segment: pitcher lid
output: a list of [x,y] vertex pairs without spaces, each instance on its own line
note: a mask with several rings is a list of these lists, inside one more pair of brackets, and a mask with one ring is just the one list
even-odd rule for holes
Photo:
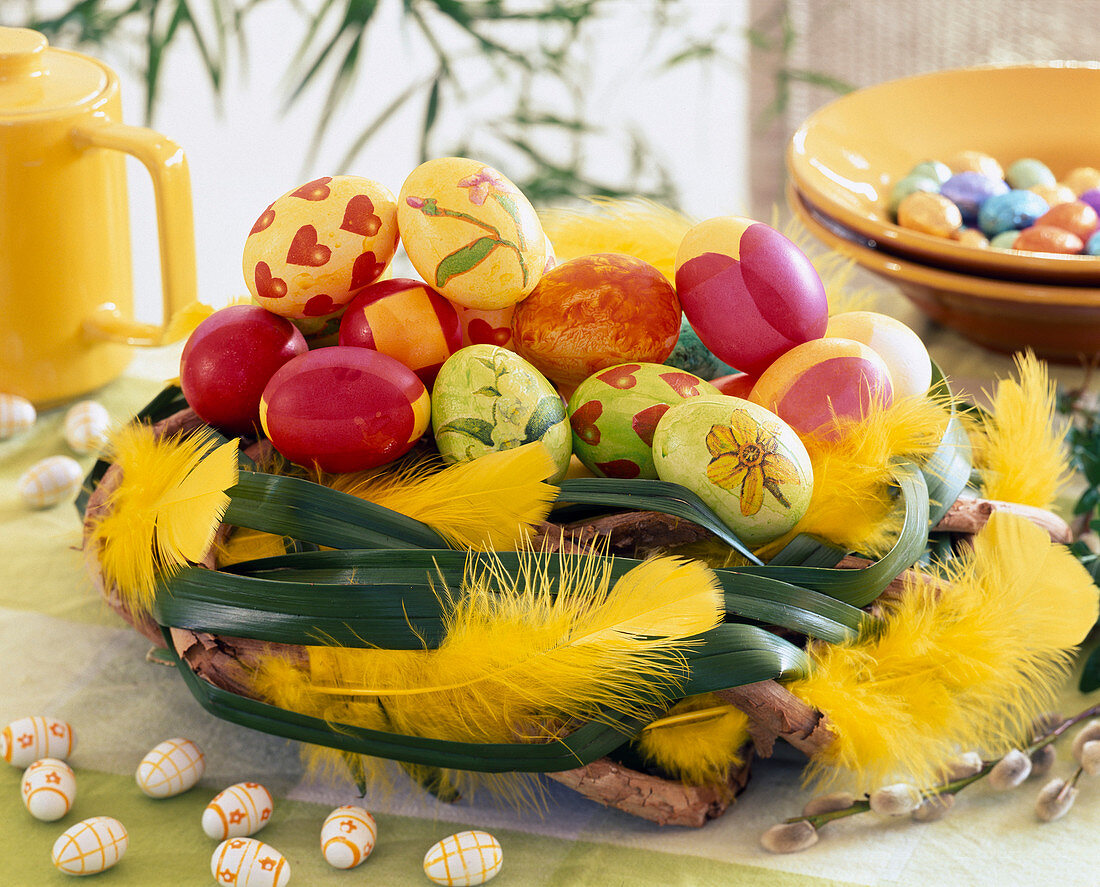
[[104,91],[110,81],[107,69],[95,60],[77,53],[50,48],[46,36],[33,30],[21,28],[0,27],[0,116],[12,116],[49,113],[67,110],[86,103]]

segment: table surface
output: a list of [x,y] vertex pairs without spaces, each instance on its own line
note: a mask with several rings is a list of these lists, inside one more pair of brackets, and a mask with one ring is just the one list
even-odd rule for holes
[[[1051,885],[1093,887],[1099,883],[1100,782],[1084,783],[1076,806],[1064,820],[1042,825],[1032,811],[1038,780],[1003,795],[980,783],[964,792],[951,815],[937,823],[919,824],[864,815],[828,825],[818,846],[800,854],[773,856],[759,847],[759,835],[771,824],[799,812],[809,795],[800,787],[801,762],[793,753],[755,763],[749,787],[725,815],[701,829],[662,828],[593,803],[548,780],[546,810],[518,812],[481,798],[442,805],[397,776],[392,787],[373,791],[363,802],[379,822],[378,846],[369,860],[353,873],[330,869],[318,854],[320,823],[333,806],[361,802],[351,782],[309,778],[303,769],[297,744],[217,720],[199,707],[172,668],[145,661],[150,644],[107,609],[83,572],[79,519],[70,504],[32,513],[20,505],[13,486],[17,476],[39,458],[67,452],[61,434],[62,410],[44,412],[33,430],[0,445],[0,726],[25,715],[48,715],[70,721],[79,739],[71,760],[79,790],[74,809],[59,823],[32,820],[18,800],[21,771],[0,764],[0,884],[19,887],[66,883],[48,859],[54,840],[64,829],[89,816],[112,815],[129,827],[130,847],[122,863],[99,877],[104,884],[169,886],[213,884],[208,863],[215,844],[200,829],[201,810],[218,790],[238,781],[260,781],[277,797],[272,822],[256,836],[280,850],[292,866],[291,884],[361,883],[427,885],[420,863],[431,843],[471,826],[492,831],[504,848],[504,867],[494,883],[500,887],[567,885],[922,885]],[[921,332],[933,356],[957,386],[973,394],[1012,371],[1010,358],[991,354],[925,322],[901,297],[879,290],[874,306],[897,316]],[[177,798],[155,801],[142,796],[132,777],[138,762],[159,740],[186,735],[206,750],[208,766],[200,785]],[[127,418],[176,373],[179,347],[138,353],[126,376],[95,395],[118,421]],[[1100,701],[1100,692],[1086,697],[1067,685],[1062,711],[1072,713]],[[1081,368],[1051,368],[1061,384],[1080,385]],[[1068,748],[1061,748],[1056,773],[1073,772]]]

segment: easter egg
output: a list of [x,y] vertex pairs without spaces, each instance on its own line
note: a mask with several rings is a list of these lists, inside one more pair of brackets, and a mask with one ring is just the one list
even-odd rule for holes
[[992,239],[996,235],[1008,230],[1018,230],[1030,226],[1049,209],[1049,204],[1038,195],[1030,191],[1013,189],[1001,194],[992,196],[983,203],[978,216],[978,225],[985,234]]
[[780,357],[759,378],[750,395],[750,399],[777,414],[800,435],[816,434],[826,439],[835,439],[841,433],[836,424],[857,421],[865,417],[876,403],[888,406],[893,402],[893,390],[889,370],[882,357],[865,344],[848,339],[830,337],[800,345]]
[[1064,254],[1074,254],[1082,252],[1084,248],[1084,243],[1081,238],[1071,232],[1052,225],[1036,224],[1020,231],[1013,243],[1011,249],[1038,252]]
[[18,395],[4,393],[0,393],[0,440],[4,440],[33,426],[36,420],[37,414],[35,407],[29,400]]
[[679,337],[673,351],[664,362],[668,366],[675,367],[705,379],[709,379],[732,372],[732,368],[721,361],[708,350],[685,316],[681,323]]
[[128,846],[128,834],[126,828],[118,820],[108,816],[97,816],[82,821],[67,829],[55,842],[52,849],[52,864],[64,873],[75,875],[97,874],[114,866],[124,855]]
[[70,766],[63,761],[51,758],[44,758],[31,764],[24,773],[21,782],[21,792],[24,805],[31,814],[39,820],[51,822],[63,818],[70,810],[76,795],[76,782],[74,773]]
[[397,220],[406,254],[421,277],[449,300],[475,309],[499,309],[524,299],[537,284],[548,261],[548,243],[534,208],[516,186],[499,172],[477,160],[447,156],[425,162],[412,171],[399,190]]
[[136,783],[146,795],[156,798],[165,798],[179,795],[193,787],[205,772],[205,755],[197,744],[187,738],[172,738],[158,743],[140,762],[135,775]]
[[234,305],[214,312],[199,324],[188,339],[181,355],[180,368],[180,385],[189,406],[206,422],[231,435],[255,435],[259,426],[259,405],[265,386],[277,370],[293,358],[309,351],[303,334],[288,320],[255,305]]
[[653,457],[660,480],[680,484],[698,495],[740,539],[750,546],[758,546],[785,533],[804,515],[812,494],[813,474],[808,454],[797,434],[782,420],[759,405],[735,397],[712,395],[683,401],[669,409],[661,419],[654,434]]
[[20,497],[27,506],[38,509],[51,507],[61,502],[71,500],[80,488],[83,472],[78,462],[67,456],[52,456],[35,463],[17,479],[16,489]]
[[1076,167],[1068,172],[1064,178],[1063,183],[1073,191],[1075,195],[1079,195],[1086,191],[1100,186],[1100,169],[1092,167]]
[[289,863],[279,851],[267,844],[244,836],[225,840],[217,846],[211,858],[211,873],[218,884],[239,887],[284,887],[289,882],[291,871]]
[[568,402],[574,454],[597,476],[631,478],[658,478],[652,456],[653,435],[660,419],[671,406],[687,398],[718,393],[717,389],[697,376],[664,365],[629,363],[602,370],[582,382]]
[[474,345],[457,351],[441,368],[433,389],[432,427],[436,443],[445,460],[452,463],[473,460],[489,452],[510,449],[539,440],[550,454],[558,468],[553,480],[561,479],[568,467],[571,453],[571,437],[565,406],[551,384],[529,363],[509,350],[491,345]]
[[103,405],[95,401],[88,400],[77,403],[67,410],[63,422],[63,434],[67,443],[71,449],[80,454],[88,454],[99,450],[106,444],[110,422],[109,413]]
[[1036,225],[1050,225],[1071,232],[1083,241],[1087,240],[1100,225],[1100,216],[1094,208],[1086,203],[1076,200],[1072,202],[1054,205],[1036,221]]
[[71,754],[75,745],[75,737],[71,726],[66,722],[46,717],[36,716],[16,719],[0,731],[0,757],[14,766],[24,768],[35,761],[44,758],[67,759]]
[[757,378],[746,373],[733,373],[711,380],[711,384],[722,394],[747,399]]
[[995,195],[1005,193],[1010,189],[1002,179],[993,179],[973,171],[964,171],[954,175],[943,183],[940,193],[956,205],[960,212],[964,224],[972,226],[976,223],[981,206],[987,199]]
[[854,340],[868,346],[880,356],[888,367],[894,398],[926,394],[931,383],[932,375],[931,359],[920,337],[904,323],[890,316],[871,311],[853,311],[836,314],[830,318],[826,337]]
[[374,817],[360,806],[346,805],[334,809],[326,818],[322,826],[320,839],[322,855],[329,864],[338,869],[347,869],[354,868],[367,859],[373,850],[377,839],[377,827]]
[[947,181],[952,175],[952,169],[946,164],[937,160],[928,160],[918,164],[909,171],[908,176],[926,176],[931,178],[941,185]]
[[339,345],[370,348],[392,357],[414,371],[429,390],[442,363],[461,346],[461,326],[457,313],[451,303],[423,283],[409,279],[398,278],[373,284],[359,291],[347,306],[340,326]]
[[395,196],[385,186],[363,177],[344,176],[318,178],[280,196],[258,217],[245,242],[243,261],[244,280],[253,298],[266,309],[287,318],[318,317],[332,314],[345,306],[359,289],[378,280],[397,251],[398,233]]
[[890,216],[896,218],[898,208],[901,202],[912,194],[918,192],[939,193],[942,185],[941,181],[927,174],[911,173],[897,181],[891,189],[887,207]]
[[514,309],[512,324],[514,349],[554,383],[569,390],[600,369],[631,361],[661,363],[672,353],[678,337],[681,320],[680,304],[672,285],[656,268],[637,258],[618,254],[591,254],[559,264],[546,273],[532,293]]
[[469,887],[482,884],[494,877],[502,869],[503,853],[500,843],[489,833],[477,829],[454,834],[434,844],[425,855],[423,863],[424,872],[433,883],[447,887]]
[[702,222],[689,230],[680,244],[676,258],[676,286],[686,316],[707,348],[724,362],[740,371],[757,374],[794,345],[823,336],[827,323],[828,309],[824,287],[812,263],[794,243],[771,227],[745,218],[721,217]]
[[265,787],[255,782],[242,782],[231,786],[218,793],[207,805],[202,814],[201,822],[203,830],[208,836],[217,840],[253,835],[267,824],[273,811],[272,797]]
[[977,172],[989,178],[1004,180],[1004,170],[1000,163],[992,156],[979,151],[971,150],[962,150],[947,161],[948,166],[956,173],[967,171]]
[[1010,250],[1014,248],[1015,241],[1020,232],[1019,230],[1009,229],[998,234],[989,239],[989,247],[993,249],[1004,250]]
[[989,239],[979,230],[975,228],[968,228],[964,227],[955,231],[951,237],[961,245],[973,248],[982,249],[988,249],[991,245]]
[[1041,198],[1051,207],[1065,203],[1075,202],[1076,196],[1072,189],[1062,184],[1055,183],[1053,184],[1042,184],[1034,185],[1027,189]]
[[960,209],[953,202],[943,195],[923,192],[917,192],[910,195],[900,202],[897,211],[897,221],[900,226],[938,237],[949,237],[964,223]]
[[512,349],[512,333],[511,324],[515,306],[509,306],[499,309],[478,309],[455,305],[462,329],[462,347],[477,344],[486,344]]
[[1045,163],[1035,158],[1021,158],[1011,163],[1005,172],[1005,180],[1010,187],[1016,189],[1027,189],[1039,185],[1055,185],[1056,177]]
[[1100,255],[1100,230],[1089,237],[1085,245],[1085,253],[1092,256],[1096,256]]
[[350,472],[388,463],[406,453],[427,429],[431,411],[428,393],[419,378],[399,361],[371,349],[333,345],[298,356],[279,369],[268,382],[261,399],[260,414],[264,430],[276,449],[291,462],[331,472]]

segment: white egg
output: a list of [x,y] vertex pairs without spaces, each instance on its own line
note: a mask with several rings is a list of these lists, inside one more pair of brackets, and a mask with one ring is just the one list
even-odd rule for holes
[[329,864],[338,869],[348,869],[356,867],[370,855],[374,848],[377,836],[377,827],[374,817],[362,807],[351,805],[345,805],[335,809],[326,817],[321,830],[321,847],[322,855]]
[[78,462],[67,456],[52,456],[37,462],[19,477],[16,485],[19,495],[27,505],[33,508],[47,508],[74,497],[80,487],[83,472]]
[[435,883],[447,887],[471,887],[485,883],[496,875],[502,867],[503,855],[501,846],[495,837],[484,831],[470,830],[451,835],[432,846],[424,858],[423,867],[428,878]]
[[110,417],[106,408],[96,401],[81,401],[70,408],[65,415],[63,427],[65,440],[74,451],[80,454],[88,454],[100,450],[107,441]]
[[75,737],[71,726],[66,722],[46,717],[37,716],[19,718],[0,730],[0,757],[14,766],[24,768],[37,760],[44,758],[67,759],[71,754],[75,745]]
[[52,851],[53,865],[63,872],[75,875],[85,875],[99,873],[115,865],[126,851],[128,844],[128,834],[121,822],[109,816],[97,816],[80,822],[66,830],[54,843]]
[[135,776],[137,784],[146,795],[156,798],[172,797],[190,789],[199,781],[205,770],[205,757],[201,748],[191,740],[184,738],[172,738],[160,743],[147,753],[138,766]]
[[208,836],[217,840],[252,835],[264,827],[268,822],[273,811],[272,797],[265,787],[257,783],[246,782],[232,785],[216,795],[206,807],[202,816],[202,828]]
[[240,837],[226,840],[219,844],[211,857],[211,872],[217,884],[231,884],[237,887],[284,887],[290,880],[290,867],[284,856],[271,846],[252,838]]
[[21,792],[24,805],[33,816],[40,820],[50,822],[63,818],[71,809],[76,793],[76,781],[74,772],[68,764],[58,759],[44,758],[31,764],[24,773],[21,783]]
[[37,416],[35,408],[29,400],[17,395],[5,393],[0,393],[0,441],[30,428],[35,423]]

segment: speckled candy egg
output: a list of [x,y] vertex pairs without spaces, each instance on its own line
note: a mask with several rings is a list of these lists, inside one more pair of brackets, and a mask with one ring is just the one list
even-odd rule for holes
[[342,869],[354,868],[367,859],[373,850],[377,839],[377,825],[373,816],[361,806],[345,805],[335,809],[325,818],[320,835],[321,852],[326,861],[335,868]]
[[1005,172],[1005,180],[1010,187],[1016,189],[1027,189],[1040,185],[1050,186],[1056,183],[1056,178],[1047,165],[1041,161],[1034,158],[1021,158],[1011,163]]
[[994,179],[1004,179],[1004,170],[1000,162],[990,155],[974,150],[962,150],[947,161],[948,166],[953,172],[974,171]]
[[794,243],[773,228],[745,218],[722,217],[705,221],[688,230],[676,255],[676,287],[688,320],[710,352],[737,370],[757,374],[793,345],[823,336],[827,323],[828,309],[824,287],[812,263]]
[[514,448],[537,440],[542,442],[559,468],[553,480],[561,479],[568,467],[571,453],[571,437],[565,406],[551,384],[529,363],[511,351],[491,345],[474,345],[460,350],[447,360],[437,376],[433,390],[432,426],[436,444],[447,462],[470,461],[489,452]]
[[1049,204],[1038,195],[1030,191],[1013,189],[999,195],[995,195],[986,200],[979,211],[978,224],[982,231],[991,239],[1004,231],[1022,229],[1031,225],[1049,209]]
[[503,861],[503,852],[499,841],[489,833],[477,829],[454,834],[438,842],[429,849],[423,861],[424,872],[433,883],[447,887],[471,887],[485,883],[496,875],[501,869]]
[[320,177],[278,198],[260,215],[245,241],[243,271],[248,290],[261,306],[286,318],[319,317],[334,313],[349,302],[357,290],[379,279],[393,257],[398,239],[396,204],[393,194],[380,183],[354,176]]
[[1012,249],[1016,250],[1060,254],[1076,254],[1082,252],[1084,248],[1084,241],[1074,233],[1052,225],[1035,224],[1019,232],[1012,244]]
[[511,326],[514,309],[514,305],[499,309],[478,309],[455,305],[462,329],[462,347],[477,344],[494,345],[512,350],[512,331]]
[[238,887],[284,887],[289,883],[291,872],[290,865],[280,852],[266,843],[251,838],[239,837],[222,841],[211,856],[211,872],[217,884]]
[[902,201],[912,194],[917,192],[940,193],[942,183],[937,179],[927,174],[919,174],[911,172],[893,185],[891,189],[887,205],[888,211],[892,218],[896,219],[898,207]]
[[82,821],[66,830],[55,842],[52,849],[52,863],[62,872],[73,875],[84,875],[97,874],[115,865],[126,852],[128,845],[128,833],[122,823],[110,816],[97,816]]
[[1076,200],[1072,202],[1055,205],[1036,221],[1036,225],[1051,225],[1070,232],[1085,242],[1100,226],[1100,217],[1094,208],[1086,203]]
[[716,388],[697,376],[664,365],[629,363],[603,370],[586,379],[575,391],[569,402],[569,411],[574,453],[596,476],[631,478],[657,478],[652,455],[653,434],[660,419],[671,406],[687,398],[719,393]]
[[398,278],[373,284],[358,292],[346,308],[340,328],[339,344],[373,349],[392,357],[414,371],[429,390],[442,363],[461,346],[461,325],[453,305],[429,287],[417,280]]
[[882,357],[868,346],[853,340],[831,337],[800,345],[783,355],[760,376],[750,395],[750,399],[777,414],[801,435],[816,434],[827,439],[835,439],[840,433],[836,424],[860,420],[870,413],[873,404],[891,405],[894,396],[889,370]]
[[778,417],[754,403],[722,394],[686,400],[669,409],[659,422],[654,436],[653,457],[660,479],[684,486],[704,500],[733,532],[747,544],[755,547],[774,539],[793,527],[805,512],[812,494],[813,474],[809,457],[798,435]]
[[524,299],[538,283],[548,260],[548,243],[534,208],[514,184],[496,170],[474,159],[447,157],[427,161],[412,171],[401,187],[396,215],[405,251],[420,276],[446,298],[463,306],[485,309],[503,308]]
[[954,175],[943,183],[940,194],[955,204],[960,211],[963,223],[972,226],[976,223],[981,206],[987,199],[998,194],[1006,193],[1010,188],[1002,179],[993,179],[973,171],[964,171]]
[[1068,172],[1064,178],[1063,183],[1073,191],[1076,196],[1086,191],[1100,186],[1100,169],[1093,167],[1076,167]]
[[208,836],[217,840],[253,835],[267,825],[273,811],[273,802],[270,793],[263,785],[253,782],[242,782],[231,786],[218,793],[207,805],[202,815],[201,822],[203,830]]
[[141,760],[135,774],[137,785],[146,795],[156,798],[173,797],[187,791],[198,783],[205,770],[205,756],[201,748],[189,739],[178,737],[160,742]]
[[71,808],[76,796],[76,781],[74,772],[68,764],[58,759],[44,758],[31,764],[24,773],[21,782],[21,793],[24,806],[38,820],[50,822],[63,818]]
[[949,237],[962,226],[963,217],[959,208],[953,202],[943,195],[923,192],[917,192],[910,195],[900,202],[897,211],[897,219],[899,226],[937,237]]
[[0,440],[4,440],[33,426],[37,417],[37,413],[33,404],[27,399],[17,395],[6,393],[0,393]]
[[825,337],[854,340],[868,346],[882,358],[888,368],[895,398],[926,394],[931,383],[932,375],[931,359],[920,337],[904,323],[890,316],[870,311],[852,311],[832,315]]
[[678,338],[681,321],[680,303],[671,284],[655,267],[639,259],[621,254],[600,253],[582,256],[555,266],[547,272],[529,297],[516,306],[512,321],[515,350],[568,393],[595,371],[629,361],[661,363],[669,357]]
[[429,397],[422,381],[409,369],[391,357],[366,348],[335,346],[302,354],[282,366],[265,386],[260,412],[264,431],[278,451],[292,462],[332,472],[350,472],[388,463],[406,453],[427,429],[431,411]]
[[15,719],[0,731],[0,756],[11,765],[24,768],[36,760],[47,757],[65,760],[70,756],[75,745],[75,737],[71,726],[67,722],[47,717],[36,716]]

